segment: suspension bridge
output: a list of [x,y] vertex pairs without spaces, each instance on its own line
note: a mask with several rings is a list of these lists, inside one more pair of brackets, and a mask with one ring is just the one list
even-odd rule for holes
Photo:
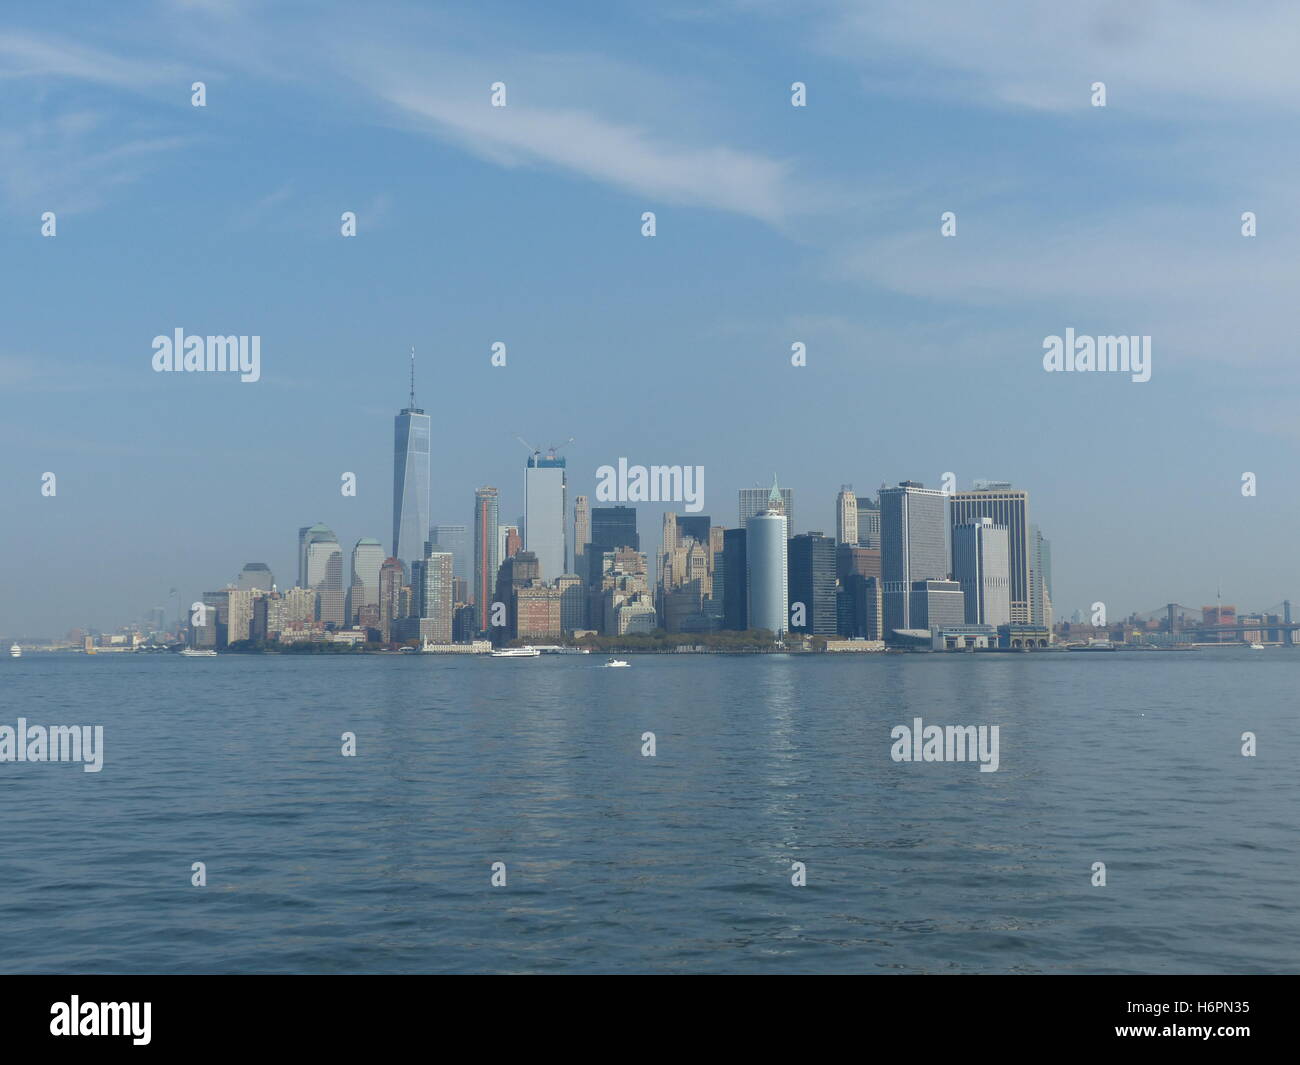
[[[1232,642],[1231,636],[1245,642],[1249,633],[1252,638],[1267,636],[1270,642],[1278,642],[1290,645],[1300,643],[1294,635],[1300,624],[1292,620],[1291,601],[1285,600],[1263,610],[1238,616],[1233,608],[1232,620],[1225,620],[1225,608],[1218,605],[1211,607],[1191,607],[1176,603],[1169,603],[1148,612],[1136,613],[1133,617],[1144,622],[1160,620],[1159,632],[1166,633],[1176,640],[1188,642]],[[1205,621],[1207,611],[1217,620]]]

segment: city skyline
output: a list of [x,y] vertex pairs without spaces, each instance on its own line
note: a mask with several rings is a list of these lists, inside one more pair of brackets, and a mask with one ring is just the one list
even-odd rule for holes
[[[931,581],[952,577],[959,582],[955,535],[958,528],[993,514],[1011,524],[996,526],[1006,534],[1016,529],[1024,544],[1019,556],[1011,549],[1007,559],[1011,565],[1008,595],[1017,587],[1017,566],[1021,567],[1018,586],[1025,591],[1021,609],[1010,608],[1012,622],[1028,623],[1033,615],[1030,552],[1039,548],[1030,542],[1031,535],[1038,538],[1050,566],[1050,545],[1038,530],[1040,523],[1026,521],[1026,504],[1031,492],[1008,481],[977,476],[967,490],[950,483],[945,489],[926,488],[923,482],[904,480],[882,483],[874,501],[877,515],[885,498],[930,498],[942,507],[931,516],[942,529],[945,542],[942,548],[930,544],[942,562],[926,557],[920,568]],[[417,569],[427,560],[426,548],[450,551],[451,545],[438,545],[438,529],[450,530],[459,540],[454,570],[470,570],[469,599],[478,601],[476,548],[468,545],[483,486],[476,490],[469,521],[437,520],[438,516],[453,518],[452,506],[444,501],[433,502],[432,487],[438,472],[430,457],[438,450],[433,439],[411,442],[413,419],[429,423],[429,416],[414,406],[414,354],[412,350],[409,401],[394,418],[396,444],[393,451],[392,510],[395,548],[406,510],[420,514],[426,530],[416,558],[403,564],[409,573],[412,562]],[[291,587],[315,588],[318,592],[316,620],[342,625],[349,624],[356,613],[352,606],[352,593],[357,581],[355,554],[363,545],[380,545],[380,541],[363,533],[355,539],[338,537],[329,526],[321,522],[298,529],[298,581],[278,583],[281,592]],[[527,509],[531,478],[540,470],[559,471],[553,485],[531,487],[535,495],[545,501],[548,493],[558,497],[558,512],[563,514],[562,529],[548,532],[546,548],[555,558],[562,554],[571,564],[558,573],[549,573],[541,566],[543,581],[552,582],[559,576],[571,574],[582,545],[569,543],[569,533],[575,526],[579,498],[593,530],[601,528],[601,520],[628,527],[628,519],[614,517],[621,512],[634,514],[630,527],[638,530],[646,505],[623,502],[592,508],[585,502],[591,496],[571,489],[567,482],[567,462],[552,452],[544,457],[535,448],[523,462],[523,484],[518,494]],[[739,487],[739,515],[748,515],[740,525],[720,524],[725,530],[746,529],[751,517],[761,515],[778,499],[787,541],[822,530],[794,526],[785,513],[798,497],[808,506],[806,498],[787,485],[774,485],[768,488]],[[883,629],[907,628],[916,593],[911,587],[914,577],[894,576],[879,587]],[[855,494],[849,484],[842,483],[825,508],[831,514],[830,527],[839,530],[845,522],[845,501],[852,494],[857,507],[850,523],[855,527],[862,507],[873,502],[872,495]],[[123,616],[106,625],[69,624],[60,632],[14,632],[18,635],[50,640],[76,628],[113,632],[135,622]],[[240,564],[241,569],[227,581],[208,585],[211,589],[244,587],[250,568],[257,567],[272,574],[278,567],[260,561]],[[652,513],[676,515],[678,522],[709,521],[709,515],[692,515],[676,509],[684,503],[660,503]],[[166,601],[137,609],[134,618],[145,618],[160,608],[169,619],[177,601],[174,594]],[[1057,622],[1086,612],[1084,602],[1066,609],[1047,600]],[[492,484],[494,525],[503,533],[509,526],[500,520],[500,488]],[[654,548],[646,551],[651,585],[657,580],[658,556]],[[1144,611],[1136,607],[1109,614],[1113,619]],[[378,596],[378,561],[374,559],[373,596]],[[554,525],[557,502],[547,500],[548,516]],[[787,608],[792,599],[788,573],[785,579]],[[428,472],[428,485],[422,483],[421,459]],[[254,552],[259,559],[275,556],[275,551]],[[529,551],[525,524],[521,532],[523,548]],[[599,462],[592,469],[592,486],[598,478]],[[188,599],[178,605],[181,615],[188,611]],[[713,510],[725,510],[715,494]],[[947,482],[953,478],[947,470],[938,478]],[[1049,581],[1059,582],[1059,576],[1048,570]],[[499,566],[501,559],[499,547],[492,556]],[[1215,602],[1222,602],[1221,588],[1216,588]],[[494,572],[487,584],[494,587],[498,576]],[[403,501],[414,498],[414,506],[403,506]],[[1274,603],[1252,607],[1271,610]],[[965,611],[969,616],[973,608],[968,601]],[[289,572],[288,567],[280,567],[279,572]],[[703,509],[711,509],[705,499]],[[862,536],[870,536],[864,526]],[[168,586],[179,592],[175,583]]]

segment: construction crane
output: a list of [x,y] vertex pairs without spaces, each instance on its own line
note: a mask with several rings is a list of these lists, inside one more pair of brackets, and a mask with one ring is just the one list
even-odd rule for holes
[[[575,438],[571,437],[558,445],[554,444],[548,446],[547,451],[548,460],[556,458],[558,451],[565,447],[569,444],[574,442]],[[533,445],[517,433],[513,435],[528,449],[534,458],[540,457],[541,453],[541,449]]]

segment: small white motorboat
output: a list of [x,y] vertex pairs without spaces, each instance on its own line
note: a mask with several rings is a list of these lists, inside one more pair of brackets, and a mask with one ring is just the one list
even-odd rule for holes
[[628,668],[630,664],[626,661],[610,657],[604,665],[605,668]]

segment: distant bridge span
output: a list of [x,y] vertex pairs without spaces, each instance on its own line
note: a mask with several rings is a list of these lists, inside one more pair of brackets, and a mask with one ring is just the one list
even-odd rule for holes
[[[1300,623],[1292,621],[1291,604],[1288,599],[1258,614],[1263,618],[1271,615],[1277,617],[1277,610],[1281,612],[1279,620],[1239,621],[1228,624],[1205,624],[1201,619],[1204,608],[1194,608],[1176,603],[1170,603],[1159,609],[1135,615],[1139,617],[1153,619],[1164,613],[1165,620],[1163,631],[1175,635],[1189,636],[1211,634],[1234,633],[1241,635],[1267,631],[1281,633],[1285,644],[1296,644],[1295,631],[1300,628]],[[1189,619],[1188,615],[1196,615],[1196,620]]]

